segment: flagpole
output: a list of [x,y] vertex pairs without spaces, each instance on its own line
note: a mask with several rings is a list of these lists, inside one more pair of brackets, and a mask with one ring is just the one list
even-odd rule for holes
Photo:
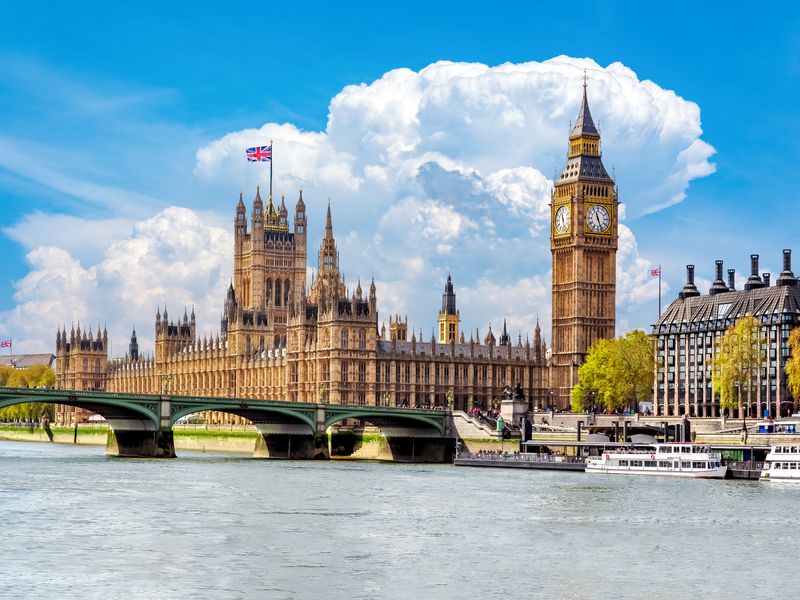
[[662,280],[661,271],[662,268],[660,264],[658,268],[659,286],[659,294],[658,311],[658,315],[660,319],[661,309],[661,301],[662,303],[661,296],[661,278]]
[[270,140],[270,172],[269,191],[269,195],[271,199],[273,192],[272,186],[273,174],[273,160],[274,152],[272,152],[272,146],[274,141]]

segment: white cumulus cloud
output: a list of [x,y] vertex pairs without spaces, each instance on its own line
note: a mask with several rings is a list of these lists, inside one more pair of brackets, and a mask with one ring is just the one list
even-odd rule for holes
[[64,249],[51,246],[40,246],[26,254],[30,272],[15,284],[15,308],[0,314],[0,331],[4,337],[14,335],[15,343],[26,351],[53,351],[56,328],[64,324],[69,328],[80,321],[83,329],[107,325],[116,353],[125,353],[131,329],[134,324],[143,346],[152,347],[155,306],[168,306],[172,317],[182,316],[184,307],[196,306],[199,330],[210,332],[217,329],[225,289],[231,269],[232,236],[225,230],[203,224],[195,212],[184,208],[169,207],[149,219],[136,223],[127,237],[108,246],[100,262],[85,266]]
[[[506,317],[515,329],[531,334],[538,314],[549,338],[549,198],[553,176],[564,167],[570,120],[575,118],[583,91],[582,78],[586,70],[591,111],[603,137],[603,159],[609,171],[615,171],[628,220],[682,201],[692,180],[713,173],[713,147],[703,140],[699,107],[616,62],[604,67],[592,60],[561,56],[541,62],[507,63],[492,67],[477,63],[436,62],[421,70],[395,69],[370,83],[347,86],[330,101],[327,124],[322,131],[306,131],[293,124],[268,122],[225,135],[197,149],[194,173],[201,185],[217,196],[223,189],[231,201],[216,202],[226,219],[233,215],[237,191],[244,189],[251,200],[257,184],[266,186],[268,165],[246,163],[243,148],[274,142],[274,194],[294,198],[301,186],[309,213],[311,261],[322,230],[327,197],[332,199],[334,226],[349,284],[375,276],[382,313],[407,312],[414,325],[428,331],[434,322],[442,284],[448,270],[453,273],[465,328],[482,327]],[[75,313],[116,322],[136,316],[150,325],[154,305],[167,301],[176,307],[193,301],[208,324],[215,322],[232,262],[228,233],[206,225],[192,212],[170,209],[136,225],[128,238],[108,246],[99,262],[85,267],[66,251],[50,264],[36,253],[58,251],[34,249],[29,255],[31,274],[18,283],[16,313],[29,309],[39,296],[26,291],[33,281],[72,277],[102,302],[75,290]],[[618,264],[618,305],[621,322],[635,321],[636,306],[655,297],[648,259],[640,255],[632,229],[621,225]],[[57,322],[80,316],[64,314],[67,309],[55,310],[46,332],[27,333],[48,341]],[[178,223],[192,223],[184,231]]]

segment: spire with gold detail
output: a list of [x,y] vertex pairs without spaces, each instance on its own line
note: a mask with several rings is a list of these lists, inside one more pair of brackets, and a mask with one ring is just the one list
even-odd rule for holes
[[[288,222],[282,222],[281,214],[275,208],[272,195],[270,195],[268,204],[264,212],[264,228],[268,231],[279,231],[288,232]],[[283,207],[285,211],[285,204]]]

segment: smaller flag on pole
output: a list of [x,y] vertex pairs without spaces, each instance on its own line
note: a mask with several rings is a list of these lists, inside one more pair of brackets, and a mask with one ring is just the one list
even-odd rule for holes
[[12,340],[9,339],[9,340],[0,341],[0,348],[11,347],[12,343]]
[[657,268],[651,269],[651,273],[650,271],[651,276],[660,276],[661,274],[661,268],[659,267]]
[[272,145],[266,146],[253,147],[245,149],[247,162],[271,162],[272,156]]

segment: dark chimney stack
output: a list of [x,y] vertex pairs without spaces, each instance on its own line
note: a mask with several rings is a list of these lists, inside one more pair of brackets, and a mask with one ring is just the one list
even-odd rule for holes
[[725,283],[723,279],[723,260],[716,260],[715,263],[716,272],[715,275],[715,280],[712,285],[709,291],[710,296],[715,294],[729,292],[728,287]]
[[679,294],[679,298],[684,299],[691,297],[699,296],[700,294],[694,282],[694,265],[686,265],[686,282],[684,287]]
[[760,288],[765,286],[758,274],[759,264],[759,254],[751,254],[751,274],[746,283],[745,284],[745,291]]
[[792,286],[797,285],[797,281],[791,269],[791,249],[783,249],[783,270],[776,281],[776,286]]
[[770,286],[770,282],[771,276],[769,272],[766,272],[762,274],[762,279],[764,283],[764,287],[768,287]]
[[729,291],[735,291],[735,269],[728,269],[728,285]]

